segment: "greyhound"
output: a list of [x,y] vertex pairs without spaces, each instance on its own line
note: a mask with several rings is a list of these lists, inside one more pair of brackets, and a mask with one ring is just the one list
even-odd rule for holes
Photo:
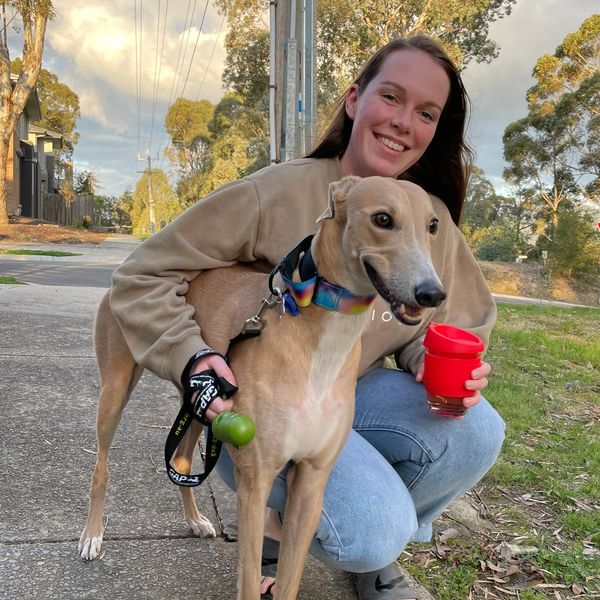
[[[261,335],[231,347],[229,358],[239,389],[234,398],[236,411],[250,416],[256,424],[256,438],[244,448],[227,447],[235,466],[238,501],[239,549],[238,600],[255,600],[260,597],[261,555],[266,503],[274,478],[291,461],[278,571],[277,596],[290,600],[297,596],[306,555],[320,518],[325,484],[353,423],[355,389],[361,349],[360,339],[368,320],[368,311],[340,313],[311,302],[294,316],[267,310]],[[317,219],[318,227],[310,249],[320,277],[363,299],[381,295],[397,319],[410,326],[421,323],[423,310],[440,305],[446,295],[431,262],[430,247],[438,222],[428,193],[412,183],[380,177],[361,178],[350,176],[330,185],[327,210]],[[106,295],[99,306],[95,327],[95,348],[102,383],[97,414],[97,459],[91,486],[88,518],[79,543],[79,553],[85,560],[98,557],[103,539],[102,515],[106,493],[108,451],[123,410],[144,369],[131,356]],[[226,354],[229,340],[241,330],[245,316],[253,315],[268,289],[269,276],[241,265],[205,271],[189,284],[186,301],[196,308],[195,317],[209,346]],[[216,536],[214,526],[199,512],[190,488],[181,488],[186,521],[197,536]],[[195,420],[171,462],[181,473],[190,473],[193,454],[202,426]]]

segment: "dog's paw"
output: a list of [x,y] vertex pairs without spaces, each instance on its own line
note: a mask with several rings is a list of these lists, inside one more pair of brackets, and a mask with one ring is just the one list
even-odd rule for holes
[[95,560],[100,554],[103,537],[102,534],[92,537],[86,537],[85,531],[79,542],[78,551],[81,557],[85,560]]
[[194,518],[190,518],[186,517],[186,521],[195,536],[202,537],[216,537],[216,532],[211,522],[202,514],[198,513]]

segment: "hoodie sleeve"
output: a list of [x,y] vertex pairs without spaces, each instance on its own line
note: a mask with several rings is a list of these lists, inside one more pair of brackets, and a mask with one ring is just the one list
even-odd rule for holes
[[182,372],[191,356],[207,346],[202,337],[200,329],[193,319],[194,309],[185,300],[188,285],[202,270],[230,266],[236,263],[253,261],[259,220],[259,203],[254,183],[246,178],[225,186],[212,193],[182,214],[166,227],[142,243],[114,273],[110,298],[110,305],[136,362],[161,377],[179,383]]

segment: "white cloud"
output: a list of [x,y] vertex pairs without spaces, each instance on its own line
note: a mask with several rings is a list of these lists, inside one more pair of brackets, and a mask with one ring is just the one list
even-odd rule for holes
[[[108,99],[99,93],[97,103],[88,103],[91,112],[87,116],[100,118],[104,123],[104,116],[110,112],[108,106],[102,111],[98,110],[98,103],[105,104],[118,93],[136,104],[138,91],[143,103],[152,103],[156,78],[160,70],[157,100],[166,104],[175,83],[176,94],[181,94],[189,69],[189,78],[185,87],[185,96],[195,98],[206,71],[203,96],[214,102],[218,101],[222,95],[221,78],[224,56],[223,41],[225,31],[221,35],[209,68],[208,61],[215,43],[221,18],[211,6],[207,11],[202,33],[198,31],[203,11],[197,10],[191,27],[183,31],[185,16],[177,13],[178,7],[174,2],[170,4],[163,42],[164,11],[165,3],[161,6],[159,36],[157,40],[157,3],[145,3],[143,12],[142,31],[137,31],[131,2],[120,0],[93,5],[85,0],[65,0],[56,3],[57,17],[48,27],[47,42],[52,53],[61,56],[65,64],[64,81],[76,91],[80,85],[89,82],[109,90]],[[136,83],[139,75],[141,83],[139,91]],[[136,54],[136,38],[138,42],[138,51]]]

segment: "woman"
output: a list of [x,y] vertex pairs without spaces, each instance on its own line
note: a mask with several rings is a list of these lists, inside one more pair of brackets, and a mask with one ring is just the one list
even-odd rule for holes
[[[504,423],[482,396],[491,367],[485,362],[464,385],[473,392],[463,403],[470,409],[460,421],[430,415],[422,383],[423,336],[430,321],[447,322],[471,330],[487,341],[495,320],[495,306],[478,267],[457,227],[464,198],[470,153],[464,141],[467,97],[455,66],[438,45],[422,35],[404,40],[395,40],[374,54],[346,93],[331,126],[316,149],[306,158],[270,167],[215,191],[137,249],[115,273],[110,303],[136,360],[160,376],[179,383],[183,373],[190,375],[212,368],[235,385],[235,377],[223,359],[208,348],[184,298],[188,282],[202,270],[246,261],[267,272],[298,241],[315,230],[315,221],[325,207],[329,183],[347,175],[407,178],[426,188],[441,220],[431,256],[448,296],[442,307],[429,311],[421,326],[415,329],[389,320],[381,303],[363,339],[363,354],[356,395],[356,414],[353,429],[329,480],[325,493],[322,518],[310,552],[329,565],[357,573],[360,600],[397,600],[416,597],[400,575],[395,560],[410,540],[425,541],[431,537],[431,523],[448,504],[475,484],[495,462],[503,440]],[[276,555],[279,521],[285,507],[285,473],[276,478],[269,501],[265,550],[266,575]],[[217,467],[226,482],[233,487],[232,462],[224,452]],[[232,408],[236,399],[214,401],[207,417]],[[394,353],[401,371],[383,368],[384,356]],[[263,593],[274,592],[272,577],[264,577]]]

